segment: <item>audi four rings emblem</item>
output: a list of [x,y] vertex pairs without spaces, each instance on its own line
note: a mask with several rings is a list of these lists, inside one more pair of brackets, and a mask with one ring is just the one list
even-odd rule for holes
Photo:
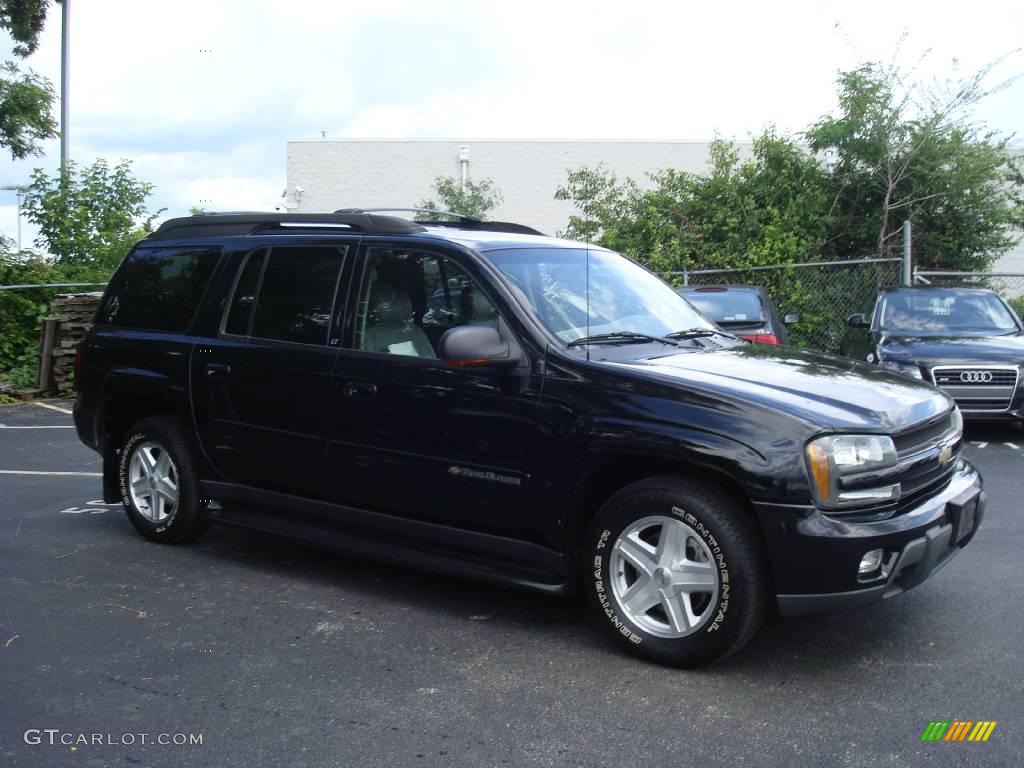
[[959,376],[961,382],[966,383],[991,383],[993,379],[993,375],[991,371],[971,370],[966,371],[962,371]]

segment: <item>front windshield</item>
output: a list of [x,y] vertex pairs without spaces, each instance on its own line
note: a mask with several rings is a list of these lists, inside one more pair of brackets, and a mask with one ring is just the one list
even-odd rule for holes
[[1007,308],[994,294],[976,291],[930,290],[906,291],[887,294],[882,303],[880,321],[881,328],[886,331],[908,335],[913,334],[934,335],[983,332],[996,333],[1009,333],[1018,330],[1017,323]]
[[630,332],[660,336],[679,331],[697,328],[715,330],[714,326],[658,277],[618,254],[601,249],[589,250],[582,248],[535,248],[487,251],[486,255],[506,276],[548,329],[565,342],[589,336],[612,333]]

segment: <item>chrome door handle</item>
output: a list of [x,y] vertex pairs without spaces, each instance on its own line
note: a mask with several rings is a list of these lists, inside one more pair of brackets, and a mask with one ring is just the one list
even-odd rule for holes
[[347,397],[355,397],[361,394],[372,395],[377,394],[377,386],[369,382],[348,382],[342,387],[343,394]]
[[219,363],[207,363],[204,369],[205,375],[209,378],[228,377],[231,371],[230,365]]

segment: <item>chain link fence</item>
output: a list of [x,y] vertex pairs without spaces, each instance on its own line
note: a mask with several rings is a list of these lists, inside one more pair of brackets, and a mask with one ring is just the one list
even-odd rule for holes
[[790,313],[799,313],[800,321],[789,327],[790,344],[830,352],[837,352],[846,326],[846,320],[852,313],[869,311],[879,288],[901,284],[902,258],[867,258],[856,260],[816,262],[725,270],[703,270],[665,273],[665,277],[677,285],[754,285],[766,287],[780,316]]

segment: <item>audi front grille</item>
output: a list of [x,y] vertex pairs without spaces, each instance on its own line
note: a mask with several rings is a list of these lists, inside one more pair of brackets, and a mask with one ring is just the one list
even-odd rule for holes
[[953,397],[963,412],[988,413],[1007,411],[1011,406],[1019,377],[1019,369],[1014,366],[962,366],[937,366],[931,369],[932,381]]

